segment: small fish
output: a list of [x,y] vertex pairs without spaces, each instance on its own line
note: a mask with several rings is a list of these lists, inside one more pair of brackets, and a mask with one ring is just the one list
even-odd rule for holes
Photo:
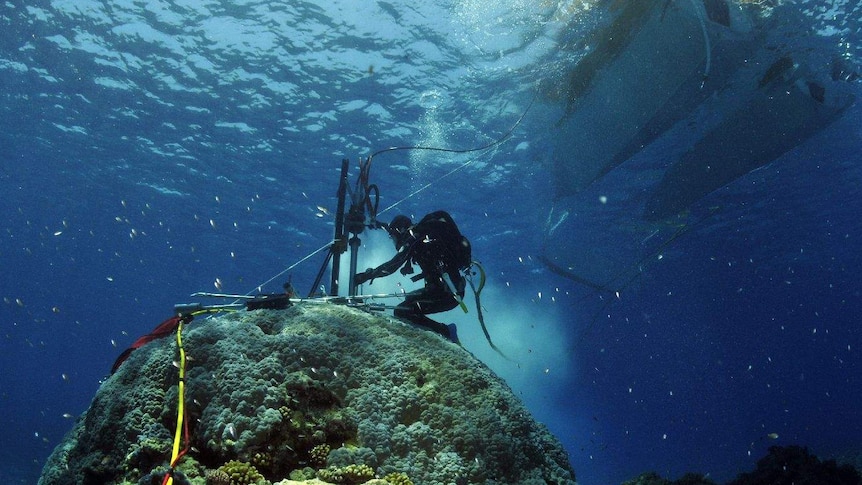
[[771,439],[776,439],[780,436],[778,434],[773,432],[768,434],[767,437]]
[[62,413],[62,417],[66,419],[72,418],[72,415],[68,413],[64,413],[63,415]]

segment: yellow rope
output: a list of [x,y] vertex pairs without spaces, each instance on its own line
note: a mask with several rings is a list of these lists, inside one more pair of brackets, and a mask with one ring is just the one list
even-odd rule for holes
[[[176,339],[179,351],[179,371],[178,394],[177,424],[176,426],[171,461],[170,459],[171,468],[176,465],[180,451],[183,434],[184,410],[185,398],[184,400],[185,381],[185,364],[186,362],[185,353],[182,341],[182,330],[185,319],[181,319],[177,328]],[[173,477],[169,476],[167,485],[173,485]]]

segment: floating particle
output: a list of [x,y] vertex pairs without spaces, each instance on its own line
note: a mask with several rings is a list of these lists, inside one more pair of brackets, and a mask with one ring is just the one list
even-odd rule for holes
[[606,204],[608,200],[607,196],[603,196],[605,195],[599,197],[599,199],[600,203],[605,204]]
[[20,307],[24,307],[24,303],[23,302],[20,298],[16,298],[15,300],[16,304]]
[[773,432],[774,433],[769,433],[767,436],[768,438],[773,439],[773,440],[778,438],[779,436],[778,434]]
[[67,413],[63,413],[62,416],[63,418],[68,419],[74,417],[71,414]]
[[59,236],[64,232],[62,231],[57,231],[52,234],[55,236]]
[[222,285],[222,280],[221,282],[220,278],[216,278],[214,282],[214,284],[215,288],[221,291],[223,286]]
[[62,372],[61,377],[63,381],[68,381],[68,375],[64,373],[63,374]]
[[114,278],[111,276],[107,276],[106,279],[107,281],[112,282],[114,281]]
[[216,225],[213,219],[210,219],[209,222],[212,228],[215,228],[216,226]]

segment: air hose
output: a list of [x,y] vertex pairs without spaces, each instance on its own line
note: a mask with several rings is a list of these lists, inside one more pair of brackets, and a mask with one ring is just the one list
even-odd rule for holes
[[[175,468],[190,448],[190,436],[185,406],[185,387],[186,357],[182,339],[182,332],[184,324],[192,321],[195,316],[203,314],[216,313],[224,311],[233,311],[233,308],[221,307],[205,308],[180,315],[176,332],[176,340],[179,354],[178,365],[178,394],[177,421],[169,469],[162,481],[162,485],[173,485]],[[180,448],[184,441],[184,447]]]
[[[168,473],[164,476],[163,485],[173,485],[174,471],[176,466],[188,450],[190,445],[188,425],[185,409],[185,378],[186,358],[182,340],[182,331],[184,323],[189,322],[193,319],[193,314],[188,314],[179,319],[176,334],[176,338],[179,354],[178,364],[179,370],[178,391],[177,421],[171,459]],[[185,440],[185,446],[180,450],[180,445]]]
[[[475,296],[476,307],[478,319],[482,330],[490,347],[497,353],[505,359],[514,363],[515,361],[506,355],[493,343],[484,321],[483,313],[480,298],[481,292],[485,285],[486,279],[486,274],[484,269],[478,261],[473,261],[467,269],[467,279]],[[476,267],[480,276],[478,288],[475,286],[472,277],[474,273],[469,270],[474,267]]]
[[702,31],[705,49],[705,64],[701,86],[702,89],[709,76],[711,65],[711,44],[704,17],[708,14],[701,11],[699,7],[694,0],[690,0],[694,9]]

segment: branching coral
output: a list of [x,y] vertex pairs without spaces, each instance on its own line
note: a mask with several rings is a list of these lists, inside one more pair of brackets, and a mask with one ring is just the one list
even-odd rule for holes
[[309,460],[312,465],[319,467],[324,467],[326,464],[327,457],[330,451],[330,446],[326,444],[322,444],[316,446],[312,448],[309,454]]
[[327,482],[340,484],[353,485],[361,484],[374,478],[374,470],[366,465],[359,465],[353,464],[345,467],[332,467],[320,470],[317,473],[319,479]]
[[218,469],[230,478],[230,485],[253,485],[265,479],[254,466],[249,463],[236,460],[231,460],[223,465]]
[[385,481],[393,485],[413,485],[413,483],[406,474],[399,472],[387,474],[384,478]]

